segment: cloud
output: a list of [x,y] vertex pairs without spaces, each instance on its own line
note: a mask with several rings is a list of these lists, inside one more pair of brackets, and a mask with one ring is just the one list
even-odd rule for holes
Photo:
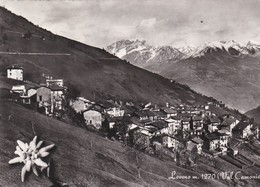
[[153,27],[156,23],[156,18],[151,18],[149,19],[145,19],[141,21],[141,23],[136,27],[138,28],[145,29],[149,29]]
[[142,1],[136,0],[129,1],[127,0],[98,0],[94,1],[86,0],[80,0],[31,1],[27,0],[21,1],[16,0],[10,1],[4,1],[0,0],[0,4],[5,6],[12,11],[53,32],[92,45],[100,47],[105,47],[115,41],[122,39],[145,39],[149,43],[157,45],[176,45],[180,46],[185,44],[198,45],[210,41],[232,39],[244,42],[250,39],[260,41],[260,29],[259,22],[260,12],[257,7],[260,7],[260,1],[252,0],[228,0],[230,1],[222,0],[161,0],[163,1],[147,0]]

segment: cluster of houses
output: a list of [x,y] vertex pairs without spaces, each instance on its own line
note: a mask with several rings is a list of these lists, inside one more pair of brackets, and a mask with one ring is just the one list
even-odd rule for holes
[[[44,114],[51,115],[55,114],[55,112],[60,111],[64,109],[64,96],[66,89],[64,85],[63,79],[54,79],[51,77],[46,77],[46,82],[40,85],[28,84],[15,85],[11,87],[10,93],[15,93],[19,96],[19,100],[24,104],[30,105],[35,103],[37,108],[38,109],[42,110]],[[23,71],[22,67],[16,66],[12,66],[7,68],[7,78],[18,80],[23,80]]]
[[[152,145],[160,145],[168,148],[173,151],[177,150],[181,147],[186,147],[187,150],[195,150],[199,155],[203,151],[208,152],[214,155],[221,154],[226,154],[229,148],[231,148],[230,142],[231,138],[246,139],[252,136],[259,138],[258,127],[251,121],[247,119],[239,119],[239,117],[231,115],[227,113],[220,113],[220,108],[225,106],[221,103],[210,102],[206,105],[195,106],[181,105],[170,105],[167,103],[163,106],[152,105],[152,103],[144,104],[135,104],[131,102],[127,102],[108,100],[101,102],[94,102],[82,97],[70,101],[70,105],[76,112],[83,115],[86,125],[100,131],[105,120],[108,124],[108,129],[114,129],[116,124],[124,123],[127,127],[124,137],[129,137],[137,134]],[[37,108],[41,108],[46,115],[53,115],[57,111],[64,109],[64,96],[66,89],[64,85],[63,79],[54,79],[47,77],[45,83],[35,87],[24,85],[16,85],[12,87],[11,92],[19,94],[21,101],[25,104],[30,104],[34,102],[37,104]],[[7,68],[7,77],[12,79],[23,80],[23,73],[22,68],[14,66]]]
[[141,104],[137,105],[128,102],[124,103],[110,100],[96,103],[88,100],[82,97],[78,97],[75,101],[71,101],[71,107],[78,113],[82,113],[86,123],[86,125],[91,126],[96,129],[100,129],[104,121],[107,120],[109,124],[109,129],[113,129],[114,125],[123,121],[127,128],[126,137],[128,137],[132,134],[138,134],[149,141],[154,145],[158,145],[159,144],[173,150],[177,150],[181,147],[185,147],[190,151],[194,149],[200,154],[203,150],[214,155],[221,154],[226,154],[229,148],[233,150],[236,149],[231,147],[230,142],[231,138],[248,139],[251,135],[258,138],[258,130],[257,126],[247,119],[243,120],[229,114],[220,114],[210,111],[222,106],[217,106],[213,103],[209,103],[205,106],[191,106],[179,105],[171,106],[167,103],[164,107],[159,107],[150,103],[143,105]]

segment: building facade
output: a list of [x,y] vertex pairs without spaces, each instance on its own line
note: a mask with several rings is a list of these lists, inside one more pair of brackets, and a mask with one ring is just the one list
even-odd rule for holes
[[18,80],[24,81],[23,80],[23,69],[21,67],[17,66],[13,66],[15,65],[12,66],[7,68],[7,78]]

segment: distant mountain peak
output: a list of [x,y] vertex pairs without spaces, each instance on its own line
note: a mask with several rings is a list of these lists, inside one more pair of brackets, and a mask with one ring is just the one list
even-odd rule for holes
[[257,41],[251,40],[250,39],[247,43],[247,45],[256,45],[260,46],[260,45]]
[[168,45],[162,46],[153,46],[149,44],[144,40],[141,40],[137,39],[135,40],[122,40],[114,43],[107,47],[107,51],[123,59],[130,59],[132,63],[137,64],[141,62],[144,62],[146,66],[147,65],[156,61],[166,61],[170,59],[178,58],[178,59],[182,57],[183,53],[178,50],[178,49]]
[[193,58],[205,56],[205,54],[210,53],[216,51],[222,51],[230,55],[235,56],[246,54],[253,55],[260,51],[260,45],[256,42],[251,40],[245,45],[241,44],[235,40],[219,41],[211,41],[197,47],[191,45],[187,45],[182,47],[176,48],[177,47],[167,45],[163,46],[153,46],[149,44],[144,40],[134,39],[136,40],[121,40],[110,45],[106,48],[110,53],[114,54],[120,58],[129,60],[133,63],[137,65],[141,63],[140,68],[145,64],[145,66],[150,64],[147,62],[154,62],[155,60],[160,61],[165,61],[173,59],[179,59]]

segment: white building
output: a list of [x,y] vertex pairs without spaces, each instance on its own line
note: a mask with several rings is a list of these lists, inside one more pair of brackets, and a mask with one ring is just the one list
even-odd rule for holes
[[57,85],[61,87],[65,86],[64,85],[63,79],[46,79],[46,86],[48,87],[52,85]]
[[18,66],[12,65],[12,66],[7,68],[7,78],[18,80],[21,80],[22,82],[23,78],[23,70],[22,68]]
[[35,88],[31,88],[27,89],[27,96],[30,97],[36,94],[37,93],[37,89]]
[[106,110],[106,113],[111,116],[114,117],[122,117],[124,114],[124,110],[118,107],[112,107],[114,108],[110,108]]
[[102,124],[102,117],[100,112],[93,110],[86,110],[88,111],[84,111],[83,114],[85,121],[86,125],[93,125],[96,129],[100,129]]
[[13,93],[17,93],[21,95],[25,95],[26,91],[26,89],[24,85],[15,85],[13,86],[12,87],[12,88],[10,92]]
[[78,97],[75,101],[71,101],[70,104],[73,109],[78,113],[88,109],[91,105],[92,107],[92,102],[82,97]]

